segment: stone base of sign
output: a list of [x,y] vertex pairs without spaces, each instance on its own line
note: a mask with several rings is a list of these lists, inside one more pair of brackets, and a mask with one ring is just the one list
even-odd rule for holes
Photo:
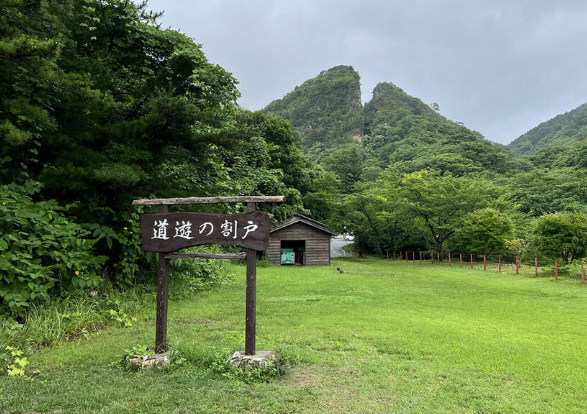
[[127,361],[128,365],[133,366],[146,368],[159,367],[164,367],[170,364],[168,353],[160,353],[162,354],[157,354],[145,356],[138,358],[129,358]]
[[271,351],[258,351],[253,355],[245,355],[244,352],[236,351],[231,357],[231,364],[233,368],[240,369],[244,370],[248,368],[259,368],[263,369],[268,367],[269,361],[275,361],[275,352]]

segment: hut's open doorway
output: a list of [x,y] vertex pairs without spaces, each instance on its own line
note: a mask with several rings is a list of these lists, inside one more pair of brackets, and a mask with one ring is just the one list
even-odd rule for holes
[[306,245],[305,240],[281,240],[281,265],[305,265],[306,261],[306,256],[305,251]]

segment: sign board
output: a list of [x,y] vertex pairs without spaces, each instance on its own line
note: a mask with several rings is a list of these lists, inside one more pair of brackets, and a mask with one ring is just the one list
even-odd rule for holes
[[141,215],[142,246],[145,251],[162,252],[173,252],[188,247],[209,244],[216,244],[238,246],[259,251],[264,251],[269,237],[271,226],[273,220],[269,214],[255,210],[250,212],[238,214],[178,213],[146,214]]

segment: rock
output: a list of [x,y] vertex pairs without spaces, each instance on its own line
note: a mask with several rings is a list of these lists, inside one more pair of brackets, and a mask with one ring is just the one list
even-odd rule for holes
[[268,367],[269,361],[275,360],[275,352],[271,351],[258,351],[253,355],[246,355],[237,350],[231,357],[231,366],[234,368],[244,369],[251,368],[259,368],[263,369]]
[[127,361],[129,365],[133,365],[145,368],[152,367],[160,367],[158,366],[164,367],[170,364],[169,358],[167,353],[161,353],[163,354],[146,355],[142,357],[138,358],[129,358]]

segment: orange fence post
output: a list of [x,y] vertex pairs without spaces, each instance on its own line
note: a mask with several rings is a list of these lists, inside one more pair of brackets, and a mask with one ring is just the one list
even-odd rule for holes
[[485,254],[484,257],[484,270],[486,270],[487,258]]
[[538,276],[538,268],[537,261],[537,257],[535,257],[535,276]]

